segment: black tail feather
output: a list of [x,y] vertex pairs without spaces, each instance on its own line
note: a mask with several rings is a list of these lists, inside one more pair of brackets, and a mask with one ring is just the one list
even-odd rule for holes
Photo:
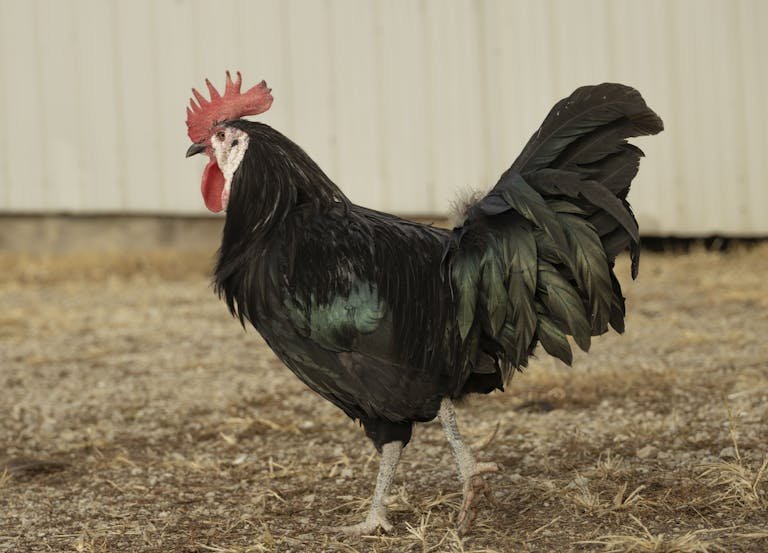
[[581,87],[570,96],[555,105],[508,171],[524,175],[547,167],[560,168],[564,164],[575,166],[593,162],[603,158],[622,144],[625,137],[658,134],[663,128],[662,120],[648,107],[637,90],[624,85],[612,83],[604,83],[599,85]]
[[[636,277],[639,259],[639,227],[626,198],[632,180],[637,173],[642,151],[626,141],[628,137],[657,134],[664,126],[635,89],[617,84],[604,84],[581,88],[555,106],[516,160],[487,195],[468,209],[465,224],[454,230],[454,238],[445,257],[449,264],[454,289],[458,291],[458,315],[462,338],[495,358],[506,378],[510,369],[525,365],[534,346],[539,341],[547,352],[569,364],[573,360],[568,335],[585,351],[589,349],[591,337],[606,332],[609,325],[619,332],[624,332],[625,303],[619,282],[613,271],[615,257],[629,247],[632,260],[632,277]],[[470,338],[475,331],[480,339]]]

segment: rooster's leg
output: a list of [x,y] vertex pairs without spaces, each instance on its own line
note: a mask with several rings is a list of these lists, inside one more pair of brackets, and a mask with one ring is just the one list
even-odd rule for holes
[[392,526],[386,516],[385,499],[391,486],[403,447],[402,441],[387,442],[382,447],[381,460],[372,502],[365,520],[359,524],[339,528],[342,532],[352,535],[365,535],[372,534],[379,528],[386,532],[392,531]]
[[460,479],[463,485],[463,500],[457,523],[459,535],[465,535],[469,530],[476,516],[476,508],[482,494],[489,495],[489,487],[481,474],[489,472],[496,472],[500,469],[496,463],[480,463],[476,462],[470,448],[463,440],[457,426],[455,413],[452,403],[448,398],[444,398],[441,403],[439,413],[440,421],[451,448],[454,459],[457,465]]

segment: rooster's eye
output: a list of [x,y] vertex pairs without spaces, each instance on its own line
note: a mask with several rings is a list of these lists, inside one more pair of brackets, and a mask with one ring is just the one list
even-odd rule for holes
[[218,131],[220,132],[217,132],[216,136],[218,140],[223,142],[225,138],[225,133],[222,131]]

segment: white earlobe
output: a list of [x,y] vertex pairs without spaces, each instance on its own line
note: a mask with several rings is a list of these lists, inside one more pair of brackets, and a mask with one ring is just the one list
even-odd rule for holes
[[229,200],[232,179],[234,174],[242,161],[249,144],[249,137],[247,133],[238,129],[229,128],[225,130],[225,139],[213,145],[218,165],[225,180],[225,184],[222,193],[222,205],[225,210]]

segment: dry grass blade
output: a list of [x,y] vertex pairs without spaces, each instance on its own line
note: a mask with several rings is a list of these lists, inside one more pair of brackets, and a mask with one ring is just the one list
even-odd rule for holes
[[351,507],[353,512],[358,513],[364,511],[369,507],[371,500],[370,496],[365,497],[345,496],[337,496],[336,500],[343,500],[343,502],[339,503],[328,509],[319,510],[324,515]]
[[627,488],[627,483],[622,484],[614,495],[611,501],[603,500],[600,494],[590,490],[590,481],[582,475],[577,475],[567,488],[574,490],[569,496],[575,505],[584,510],[599,514],[623,510],[635,505],[643,499],[640,493],[646,487],[642,484],[625,496]]
[[1,491],[10,480],[11,476],[7,469],[4,469],[0,474],[0,489]]
[[259,544],[243,548],[235,548],[211,546],[201,543],[196,543],[195,546],[204,551],[209,551],[215,553],[262,553],[270,550],[265,545]]
[[[333,546],[335,546],[339,551],[343,550],[349,553],[363,553],[358,549],[356,549],[349,545],[343,542],[335,540],[331,542]],[[372,536],[366,536],[363,538],[375,538]],[[375,539],[379,539],[376,536]]]
[[106,541],[103,536],[93,535],[90,529],[86,527],[72,545],[75,551],[79,553],[107,553],[108,550]]
[[433,497],[427,500],[421,504],[422,509],[430,510],[435,507],[445,504],[455,504],[455,500],[462,497],[461,493],[457,492],[445,494],[441,490]]
[[641,485],[637,487],[625,497],[624,497],[627,487],[627,483],[624,483],[615,496],[613,502],[613,509],[615,510],[624,509],[641,501],[642,499],[640,492],[645,489],[646,485]]
[[720,501],[732,502],[747,508],[768,508],[768,499],[766,495],[766,482],[765,478],[768,467],[768,456],[766,456],[760,467],[755,470],[745,464],[740,460],[736,462],[718,462],[701,465],[704,469],[700,476],[710,486],[724,489],[717,499]]
[[641,535],[627,534],[613,534],[602,536],[595,540],[577,542],[583,544],[593,544],[604,545],[607,552],[619,552],[634,551],[642,553],[709,553],[726,550],[713,539],[707,539],[705,535],[720,532],[724,529],[705,529],[693,531],[677,536],[668,536],[664,533],[654,534],[637,518],[630,515],[634,522],[639,526],[642,531]]
[[446,551],[450,553],[501,553],[499,550],[486,548],[480,549],[465,549],[465,542],[468,539],[460,537],[455,529],[449,529],[446,533],[443,539],[440,543],[447,542],[448,549],[442,549],[439,551]]
[[740,464],[742,460],[740,452],[738,443],[736,425],[734,416],[729,404],[726,396],[723,391],[722,400],[725,407],[728,419],[729,425],[729,432],[733,445],[736,458]]
[[327,477],[330,478],[334,478],[342,469],[350,467],[351,461],[346,454],[342,454],[340,458],[334,461],[330,465],[331,467]]
[[416,541],[420,542],[422,553],[428,553],[430,550],[427,540],[427,531],[431,512],[429,512],[425,515],[422,515],[419,522],[419,526],[415,527],[409,523],[406,523],[406,528],[408,532]]
[[624,476],[629,472],[626,462],[622,456],[613,454],[611,450],[604,451],[606,452],[601,453],[592,472],[597,475],[603,478],[614,478]]
[[723,401],[728,419],[730,436],[732,441],[736,460],[735,462],[725,461],[706,464],[702,465],[703,471],[700,475],[708,485],[723,489],[718,498],[719,501],[731,502],[743,507],[762,509],[768,507],[768,499],[765,488],[765,476],[768,469],[768,454],[764,459],[762,465],[755,470],[745,463],[740,451],[738,440],[735,418],[725,395]]
[[539,527],[532,531],[530,535],[534,536],[561,520],[562,516],[558,516],[553,519],[545,524]]
[[577,475],[568,487],[575,491],[569,496],[573,502],[580,508],[591,511],[598,511],[603,509],[603,505],[600,498],[599,494],[595,493],[590,490],[588,479],[581,475]]
[[768,539],[768,530],[764,530],[762,531],[753,532],[745,533],[738,533],[734,534],[735,536],[743,539],[752,540],[763,540]]

